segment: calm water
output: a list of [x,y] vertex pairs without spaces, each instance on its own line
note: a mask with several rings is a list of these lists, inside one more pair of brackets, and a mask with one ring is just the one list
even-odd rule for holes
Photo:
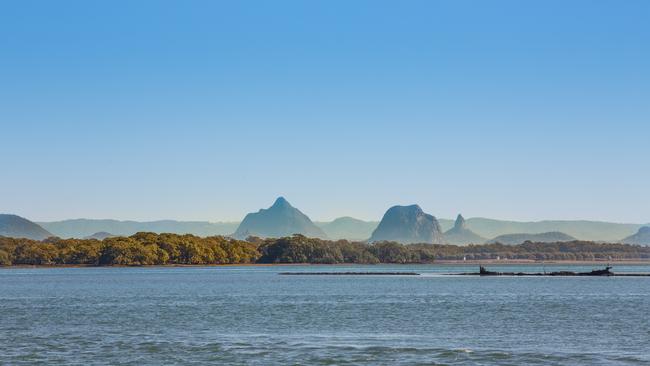
[[[439,276],[443,272],[476,271],[476,267],[450,266],[355,266],[313,267],[243,267],[0,269],[0,364],[91,364],[158,365],[162,364],[343,365],[435,365],[525,365],[650,365],[650,278],[603,278],[480,277]],[[374,277],[370,276],[279,276],[277,272],[314,270],[417,271],[425,276]],[[650,266],[615,266],[614,271],[650,272]],[[488,267],[495,270],[540,271],[541,267]],[[589,270],[595,267],[549,266],[545,269]]]

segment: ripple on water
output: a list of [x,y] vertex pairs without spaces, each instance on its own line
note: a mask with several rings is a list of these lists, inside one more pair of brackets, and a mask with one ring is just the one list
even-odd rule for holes
[[[244,365],[650,365],[650,316],[650,282],[624,278],[612,282],[608,279],[482,278],[461,278],[449,276],[422,276],[418,278],[309,278],[275,275],[280,269],[240,268],[229,271],[197,268],[122,269],[38,270],[0,271],[0,365],[88,365],[232,364]],[[392,269],[377,265],[376,270]]]

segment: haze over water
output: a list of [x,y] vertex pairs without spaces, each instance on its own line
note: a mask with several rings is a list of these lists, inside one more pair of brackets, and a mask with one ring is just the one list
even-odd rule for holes
[[[295,364],[326,365],[425,365],[437,364],[460,365],[492,364],[511,365],[650,365],[650,317],[650,282],[645,278],[623,278],[473,277],[443,276],[439,273],[474,271],[476,267],[429,265],[373,266],[327,266],[326,271],[417,271],[423,276],[279,276],[278,271],[319,271],[319,266],[236,267],[62,268],[21,268],[0,270],[0,364],[116,364],[139,365],[179,364],[225,364],[278,365]],[[617,272],[650,272],[649,266],[615,266]],[[543,267],[490,266],[494,270],[541,271]],[[544,269],[591,270],[594,266],[548,266]]]

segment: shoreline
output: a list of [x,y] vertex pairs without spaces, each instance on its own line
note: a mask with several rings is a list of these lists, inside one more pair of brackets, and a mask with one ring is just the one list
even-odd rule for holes
[[298,263],[256,263],[234,264],[198,264],[194,265],[188,264],[146,265],[111,265],[107,266],[91,265],[53,264],[55,265],[20,265],[0,266],[0,270],[4,269],[47,268],[170,268],[179,267],[183,268],[188,267],[276,267],[280,266],[284,267],[288,266],[305,267],[309,266],[318,267],[375,266],[384,266],[388,265],[399,266],[465,266],[488,265],[527,265],[531,266],[540,265],[605,265],[609,264],[613,266],[618,265],[650,265],[650,259],[610,260],[591,260],[587,261],[569,260],[551,260],[545,261],[527,260],[523,259],[519,260],[501,260],[492,259],[488,260],[440,260],[429,263],[384,263],[372,264],[350,263],[326,264]]

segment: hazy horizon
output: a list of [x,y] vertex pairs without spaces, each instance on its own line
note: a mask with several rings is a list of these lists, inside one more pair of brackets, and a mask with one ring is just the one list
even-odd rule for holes
[[[240,223],[243,219],[245,215],[238,219],[229,220],[193,219],[187,220],[171,218],[138,219],[103,217],[75,217],[53,220],[33,220],[27,216],[26,218],[36,222],[51,222],[81,220],[106,220],[142,222],[170,221],[187,222],[206,222],[215,224],[224,223]],[[650,222],[629,222],[583,219],[579,218],[573,219],[561,219],[549,218],[537,220],[521,220],[497,217],[475,216],[468,216],[460,212],[466,220],[475,219],[480,219],[529,223],[549,221],[581,221],[598,222],[620,224],[624,224],[641,225],[650,224]],[[351,218],[361,220],[367,222],[377,222],[381,221],[383,214],[376,218],[361,218],[343,214],[330,218],[324,219],[320,219],[312,217],[307,213],[303,211],[298,207],[294,206],[309,217],[313,222],[320,223],[325,223],[342,218]],[[433,213],[424,211],[433,215],[439,220],[455,221],[458,216],[448,217],[437,216]],[[8,212],[0,212],[0,214],[16,214]],[[260,207],[260,209],[265,209],[269,207]],[[249,212],[250,213],[259,211],[258,210]]]
[[[95,217],[76,217],[57,220],[29,220],[36,222],[52,222],[78,220],[106,220],[142,222],[170,221],[187,222],[205,222],[214,224],[225,223],[239,223],[244,219],[232,220],[211,220],[207,219],[185,220],[170,218],[147,219],[143,220],[129,219],[123,219]],[[549,221],[577,221],[598,222],[618,224],[645,225],[650,223],[650,222],[630,222],[608,221],[599,220],[577,219],[550,219],[530,220],[528,221],[496,217],[472,216],[467,216],[463,215],[466,220],[475,219],[480,219],[500,221],[506,221],[526,223],[531,223]],[[309,218],[316,223],[328,223],[341,218],[348,218],[357,219],[366,222],[380,222],[383,215],[377,218],[366,219],[347,215],[342,215],[327,219]],[[434,215],[438,220],[456,221],[456,217],[441,217]],[[13,213],[1,212],[0,214],[15,214]]]
[[315,221],[327,221],[343,215],[377,222],[391,205],[416,203],[438,218],[483,217],[517,221],[582,220],[633,223],[650,223],[649,160],[650,110],[650,2],[639,1],[451,2],[414,1],[404,5],[384,1],[248,3],[203,2],[191,7],[172,2],[137,2],[99,3],[13,2],[0,6],[0,124],[1,211],[41,222],[78,218],[106,218],[123,220],[240,221],[245,214],[269,207],[280,194]]

